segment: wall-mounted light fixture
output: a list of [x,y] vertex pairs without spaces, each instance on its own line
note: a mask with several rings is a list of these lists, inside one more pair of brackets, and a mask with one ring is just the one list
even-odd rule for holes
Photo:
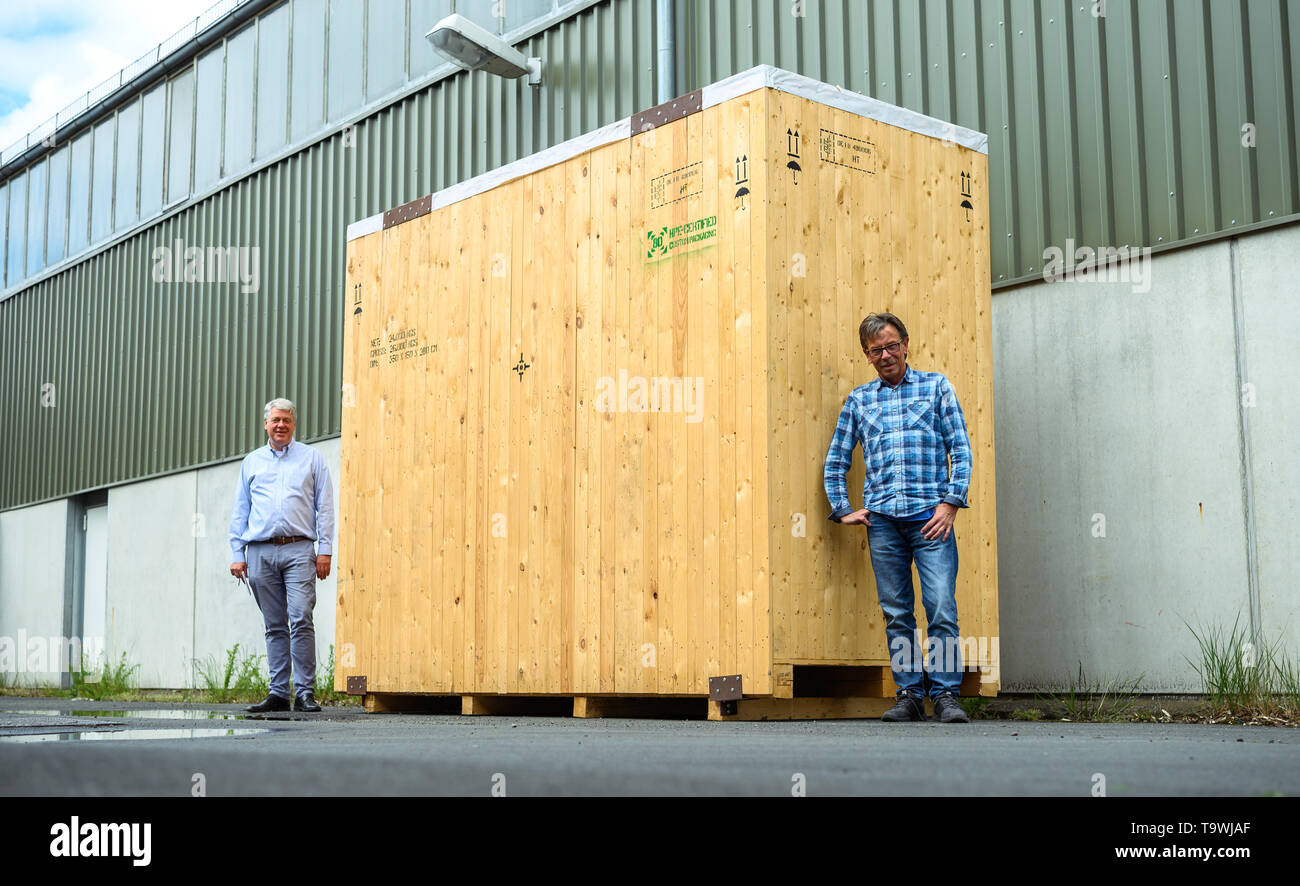
[[441,20],[425,35],[435,50],[464,70],[483,70],[503,78],[512,79],[527,75],[529,84],[536,86],[541,84],[542,72],[542,60],[537,57],[529,58],[495,35],[461,15],[453,14]]

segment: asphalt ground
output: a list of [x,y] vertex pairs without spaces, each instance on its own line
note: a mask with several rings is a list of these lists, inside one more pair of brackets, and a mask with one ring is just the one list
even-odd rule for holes
[[316,797],[403,796],[719,796],[723,797],[844,796],[1090,797],[1100,792],[1109,797],[1256,797],[1300,795],[1300,730],[1255,726],[978,721],[967,724],[889,724],[874,720],[747,722],[365,713],[357,708],[327,708],[319,714],[245,715],[241,705],[198,706],[0,697],[0,795],[38,797],[192,796],[200,783],[205,796]]

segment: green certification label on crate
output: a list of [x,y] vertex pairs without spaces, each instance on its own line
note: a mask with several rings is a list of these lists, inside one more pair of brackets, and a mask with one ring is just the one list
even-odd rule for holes
[[647,252],[645,258],[646,263],[656,262],[700,249],[713,244],[717,234],[717,216],[714,215],[678,225],[647,231]]

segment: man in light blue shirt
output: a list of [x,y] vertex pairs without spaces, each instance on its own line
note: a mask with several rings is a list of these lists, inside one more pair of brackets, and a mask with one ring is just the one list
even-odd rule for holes
[[264,423],[269,443],[244,457],[228,532],[233,558],[230,571],[238,579],[247,580],[264,618],[271,691],[264,701],[247,709],[255,713],[291,710],[289,686],[290,664],[292,660],[294,690],[292,707],[302,711],[320,711],[313,694],[316,664],[313,616],[316,579],[325,580],[330,573],[334,532],[334,514],[330,476],[324,457],[316,450],[293,439],[296,423],[296,408],[290,400],[277,398],[264,405]]

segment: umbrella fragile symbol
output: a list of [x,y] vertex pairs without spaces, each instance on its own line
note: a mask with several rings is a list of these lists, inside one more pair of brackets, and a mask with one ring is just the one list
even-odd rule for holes
[[744,197],[750,194],[750,190],[744,186],[748,183],[747,170],[747,154],[740,158],[736,158],[736,181],[737,189],[735,193],[735,197],[739,202],[739,208],[744,209]]
[[800,135],[797,129],[792,130],[788,127],[787,132],[787,156],[791,158],[787,163],[787,168],[791,170],[794,184],[798,185],[798,173],[802,171],[799,161],[800,157],[799,148],[799,143]]

